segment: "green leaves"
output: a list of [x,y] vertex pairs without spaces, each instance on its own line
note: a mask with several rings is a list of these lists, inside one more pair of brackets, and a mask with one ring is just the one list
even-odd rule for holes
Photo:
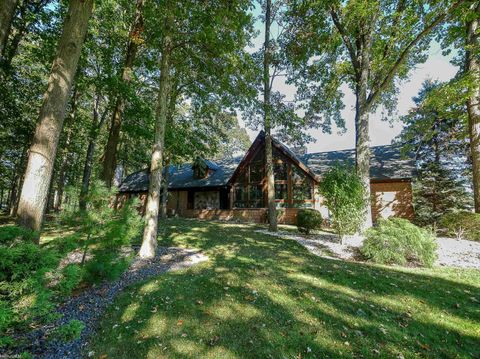
[[353,234],[359,230],[361,222],[364,205],[363,199],[364,193],[363,185],[353,169],[348,167],[342,167],[338,165],[329,170],[323,177],[320,183],[320,191],[324,199],[324,203],[331,213],[333,227],[337,233],[341,238],[346,234]]

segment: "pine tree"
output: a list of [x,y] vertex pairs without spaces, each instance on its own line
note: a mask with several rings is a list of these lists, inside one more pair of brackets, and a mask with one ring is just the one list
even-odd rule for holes
[[435,225],[441,217],[446,213],[469,209],[469,205],[471,201],[471,196],[467,193],[465,181],[460,177],[455,176],[453,172],[445,165],[441,163],[427,162],[418,170],[414,187],[414,205],[416,222],[420,225]]
[[443,102],[442,108],[450,107],[451,111],[439,111],[438,103],[430,101],[432,97],[438,98],[437,91],[442,88],[443,84],[427,80],[423,85],[417,96],[413,98],[416,105],[408,114],[402,118],[405,126],[398,139],[403,146],[404,153],[414,153],[417,166],[417,173],[414,185],[414,202],[416,221],[421,225],[434,225],[443,214],[469,208],[471,199],[467,191],[467,182],[465,178],[468,148],[465,122],[459,120],[457,116],[458,112],[455,108],[456,104],[449,106]]

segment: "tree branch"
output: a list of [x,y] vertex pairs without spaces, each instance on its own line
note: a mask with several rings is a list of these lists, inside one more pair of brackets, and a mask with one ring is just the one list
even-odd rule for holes
[[358,61],[356,51],[354,47],[346,33],[345,29],[341,23],[337,13],[336,12],[333,7],[330,10],[331,17],[334,24],[337,29],[338,30],[347,49],[353,65],[355,72],[358,73],[360,66],[359,62]]
[[382,81],[376,86],[372,90],[367,99],[367,105],[370,105],[376,101],[380,94],[388,85],[393,78],[396,72],[400,66],[406,59],[411,49],[421,40],[426,36],[440,23],[454,10],[466,0],[459,0],[454,4],[445,12],[436,17],[433,21],[422,30],[405,48],[401,53],[398,58],[390,69],[387,73]]

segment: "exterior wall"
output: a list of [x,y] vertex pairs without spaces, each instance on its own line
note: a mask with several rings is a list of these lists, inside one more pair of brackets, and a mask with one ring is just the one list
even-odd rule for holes
[[208,209],[206,210],[220,209],[220,195],[219,191],[203,191],[201,192],[195,192],[194,197],[194,209]]
[[[266,223],[267,217],[267,208],[237,209],[219,210],[219,191],[214,191],[196,192],[195,197],[195,209],[188,209],[188,191],[170,191],[168,198],[167,207],[169,215],[177,215],[188,218],[196,218],[209,220],[231,220],[258,223]],[[413,219],[414,214],[412,189],[411,182],[407,181],[387,181],[381,182],[371,182],[372,204],[372,218],[374,222],[380,218],[387,218],[393,216],[409,219]],[[145,212],[146,200],[147,196],[146,193],[124,193],[118,195],[115,205],[119,209],[127,199],[137,196],[140,200],[139,211],[143,216]],[[288,224],[296,224],[296,219],[299,208],[284,208],[278,209],[279,213],[278,218],[279,223]],[[329,218],[328,209],[322,205],[322,198],[316,189],[314,208],[322,213],[323,218]],[[199,194],[198,200],[197,193]]]
[[407,181],[399,181],[395,182],[374,182],[371,184],[372,202],[372,216],[374,222],[380,218],[397,217],[405,218],[410,220],[414,218],[413,198],[411,182]]

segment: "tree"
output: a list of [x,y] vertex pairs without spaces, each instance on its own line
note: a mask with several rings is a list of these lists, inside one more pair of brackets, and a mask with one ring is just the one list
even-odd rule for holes
[[470,201],[466,189],[465,177],[470,168],[465,165],[468,149],[466,119],[462,118],[462,113],[465,113],[465,102],[454,97],[445,94],[449,84],[444,84],[427,80],[423,85],[418,95],[413,98],[416,105],[407,115],[402,117],[405,126],[396,141],[401,144],[404,154],[411,153],[415,155],[417,170],[414,187],[415,220],[422,225],[432,225],[438,222],[439,218],[445,213],[463,210],[469,207]]
[[[289,62],[294,70],[291,80],[297,83],[299,90],[298,99],[307,101],[307,115],[314,117],[328,125],[333,120],[339,123],[342,93],[340,89],[343,84],[347,84],[356,96],[355,115],[355,132],[356,170],[365,188],[364,197],[365,204],[370,203],[370,158],[369,115],[381,105],[392,111],[395,106],[395,96],[398,84],[397,79],[405,79],[415,64],[425,61],[429,42],[433,30],[449,16],[463,1],[452,2],[448,1],[422,2],[401,0],[393,1],[304,1],[291,4],[287,13],[290,25],[285,43],[285,47]],[[365,205],[363,228],[371,226],[371,206]]]
[[480,39],[480,28],[479,24],[480,20],[480,1],[470,1],[469,11],[466,22],[466,30],[465,70],[471,82],[472,86],[467,102],[468,119],[470,136],[470,147],[472,162],[475,212],[480,213]]
[[324,175],[320,184],[320,191],[324,199],[324,204],[328,209],[332,217],[332,225],[342,242],[345,234],[353,234],[361,229],[363,208],[365,204],[363,200],[364,196],[364,188],[360,179],[353,169],[337,165],[332,168]]
[[457,177],[445,163],[428,162],[421,165],[417,172],[413,188],[414,196],[415,220],[416,223],[423,226],[433,226],[437,225],[442,216],[448,213],[456,212],[468,209],[471,202],[471,198],[466,191],[466,185],[463,177]]
[[62,131],[66,108],[81,51],[93,6],[93,0],[71,0],[65,20],[63,31],[58,44],[57,54],[53,62],[52,68],[48,83],[48,88],[44,98],[31,148],[29,153],[27,166],[18,209],[18,221],[20,225],[37,231],[41,229],[55,159],[59,137]]
[[10,31],[11,24],[15,13],[15,10],[17,6],[18,0],[4,0],[0,6],[0,60],[4,60],[3,59],[5,52],[6,45]]
[[269,231],[277,231],[277,218],[275,198],[273,163],[272,140],[271,136],[270,103],[270,37],[271,15],[271,0],[266,0],[265,9],[265,32],[264,55],[263,81],[264,103],[264,120],[265,142],[265,160],[267,192],[268,215],[269,227]]
[[139,255],[144,258],[151,258],[155,256],[157,244],[157,232],[162,176],[165,129],[167,118],[167,102],[169,93],[170,79],[170,60],[172,48],[172,41],[170,33],[174,20],[172,14],[168,14],[165,19],[163,39],[161,49],[160,83],[157,102],[155,132],[155,137],[151,160],[149,180],[149,185],[145,216],[145,226],[142,244]]
[[[246,12],[249,2],[241,0],[235,1],[223,1],[218,1],[202,3],[191,1],[176,3],[175,8],[169,0],[161,6],[153,6],[145,10],[145,26],[150,42],[160,38],[161,46],[159,50],[161,54],[160,85],[157,99],[155,141],[150,168],[150,180],[146,211],[146,223],[140,256],[149,258],[155,255],[160,193],[162,176],[162,160],[164,156],[165,127],[168,113],[168,100],[173,91],[170,76],[183,79],[175,91],[179,91],[178,98],[184,100],[183,95],[189,101],[190,118],[211,118],[213,112],[218,114],[219,106],[232,105],[232,93],[237,93],[246,85],[242,85],[242,77],[238,75],[245,54],[244,50],[250,30],[250,17]],[[163,25],[159,27],[155,14],[164,13]]]
[[[113,111],[108,139],[106,147],[102,166],[101,179],[104,180],[107,186],[111,187],[115,169],[118,145],[120,138],[120,133],[125,105],[125,97],[124,93],[120,92],[115,102],[115,107]],[[125,59],[121,73],[121,86],[128,86],[132,78],[133,67],[137,54],[139,46],[143,41],[141,36],[143,29],[143,15],[142,15],[144,0],[137,0],[136,5],[136,9],[134,19],[132,24],[126,49]]]

